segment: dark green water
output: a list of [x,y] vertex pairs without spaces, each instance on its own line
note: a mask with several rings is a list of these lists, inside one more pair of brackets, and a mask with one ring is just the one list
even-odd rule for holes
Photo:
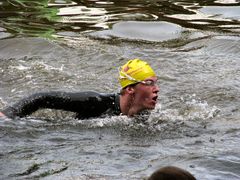
[[[216,1],[146,1],[53,1],[41,0],[37,1],[25,0],[18,0],[20,1],[11,0],[7,1],[3,0],[1,4],[1,17],[0,21],[2,30],[2,38],[12,37],[31,36],[50,38],[61,36],[66,37],[78,37],[85,33],[110,29],[122,22],[126,23],[130,21],[157,23],[164,21],[165,22],[173,23],[170,28],[182,27],[186,31],[197,30],[197,32],[202,31],[218,32],[224,33],[239,34],[239,2],[234,0],[226,1],[222,0]],[[139,29],[144,28],[144,25],[139,25]]]
[[190,171],[198,179],[209,180],[230,179],[236,180],[240,178],[240,127],[239,123],[240,91],[240,2],[235,0],[197,1],[101,1],[60,1],[1,0],[0,5],[0,109],[15,102],[23,97],[36,92],[54,90],[74,91],[95,90],[101,92],[118,92],[120,87],[117,81],[117,68],[131,58],[139,58],[147,60],[159,75],[160,96],[158,105],[145,124],[123,116],[91,119],[86,121],[73,119],[69,113],[57,111],[41,110],[30,117],[12,121],[0,119],[0,179],[128,179],[143,179],[151,174],[155,169],[168,165],[174,165]]

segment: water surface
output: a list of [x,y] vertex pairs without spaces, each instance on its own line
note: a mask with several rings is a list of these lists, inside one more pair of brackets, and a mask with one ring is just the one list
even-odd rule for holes
[[168,165],[174,165],[190,171],[197,179],[234,179],[240,179],[240,148],[239,144],[240,132],[239,118],[240,96],[240,34],[240,9],[238,0],[194,1],[189,0],[169,1],[73,1],[69,0],[53,1],[8,0],[0,2],[0,108],[9,105],[34,92],[60,90],[72,92],[76,91],[93,90],[100,92],[118,92],[120,87],[117,81],[117,68],[133,57],[147,60],[158,73],[160,90],[159,102],[149,118],[140,117],[132,118],[121,116],[81,120],[73,119],[71,113],[47,110],[38,111],[30,117],[15,120],[1,119],[0,126],[0,175],[1,179],[130,179],[145,179],[156,169]]

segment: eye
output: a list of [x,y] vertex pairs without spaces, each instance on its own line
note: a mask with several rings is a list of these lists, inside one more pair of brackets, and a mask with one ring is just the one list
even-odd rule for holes
[[144,83],[145,85],[154,86],[156,82],[152,80],[145,80]]

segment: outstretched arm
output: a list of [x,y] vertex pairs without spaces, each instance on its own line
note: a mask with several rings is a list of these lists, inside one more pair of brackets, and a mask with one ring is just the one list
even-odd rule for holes
[[12,118],[17,117],[24,117],[31,114],[39,109],[46,108],[52,109],[56,109],[68,111],[75,112],[78,118],[87,118],[91,117],[98,116],[103,113],[109,108],[113,109],[114,104],[113,101],[115,96],[105,96],[95,92],[91,92],[90,91],[86,92],[71,93],[63,92],[51,92],[37,93],[30,96],[21,100],[15,104],[6,108],[1,113],[6,116]]
[[96,96],[97,94],[98,93],[90,92],[71,93],[63,92],[45,92],[41,93],[37,93],[30,96],[21,100],[13,105],[6,108],[1,113],[11,118],[13,118],[17,116],[19,117],[23,117],[31,114],[39,109],[46,108],[54,109],[58,109],[75,112],[81,111],[85,104],[85,102],[89,100],[89,96]]

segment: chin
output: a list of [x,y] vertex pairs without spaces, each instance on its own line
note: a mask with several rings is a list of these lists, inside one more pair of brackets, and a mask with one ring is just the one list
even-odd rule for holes
[[155,109],[155,105],[150,105],[146,107],[146,109],[151,110]]
[[155,109],[155,105],[154,107],[148,108],[151,110]]
[[155,109],[156,103],[154,102],[147,102],[149,103],[145,103],[143,107],[145,107],[143,108],[147,110],[151,110]]

